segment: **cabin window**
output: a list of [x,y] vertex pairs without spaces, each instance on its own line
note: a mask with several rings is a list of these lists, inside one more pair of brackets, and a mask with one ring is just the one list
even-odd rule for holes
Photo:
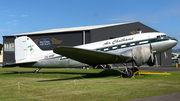
[[139,42],[135,42],[135,45],[139,45]]
[[112,47],[109,47],[109,51],[112,50]]
[[121,47],[121,45],[118,45],[118,49],[122,48]]
[[125,45],[127,46],[125,47],[130,47],[130,43],[129,43]]
[[104,48],[101,48],[100,51],[104,51]]

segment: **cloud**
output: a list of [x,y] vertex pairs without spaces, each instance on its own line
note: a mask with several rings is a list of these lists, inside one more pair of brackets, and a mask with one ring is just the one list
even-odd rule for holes
[[14,21],[7,22],[7,24],[10,24],[17,25],[18,20],[14,20]]
[[11,17],[16,17],[18,15],[8,15]]
[[28,15],[22,15],[22,17],[28,17]]
[[14,23],[13,25],[18,25],[18,23]]
[[0,32],[10,31],[11,30],[5,29],[0,29]]

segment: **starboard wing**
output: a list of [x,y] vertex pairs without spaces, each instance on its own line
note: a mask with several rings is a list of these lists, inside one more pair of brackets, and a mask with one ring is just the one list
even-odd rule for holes
[[132,57],[125,56],[118,54],[107,52],[92,50],[85,49],[72,47],[68,47],[60,46],[61,47],[57,47],[53,49],[54,53],[56,53],[63,56],[67,57],[80,62],[91,65],[104,64],[119,63],[123,63],[128,59]]

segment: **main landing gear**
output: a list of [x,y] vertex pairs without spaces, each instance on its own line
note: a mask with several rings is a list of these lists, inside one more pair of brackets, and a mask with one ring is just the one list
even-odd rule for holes
[[39,72],[41,68],[38,68],[38,69],[34,71],[34,73],[38,73]]
[[127,62],[126,64],[122,64],[125,66],[125,70],[123,70],[123,75],[121,76],[130,78],[134,75],[132,74],[135,73],[137,71],[139,71],[139,69],[133,66],[135,65],[132,63],[133,68],[132,66],[132,68],[128,68],[127,66]]

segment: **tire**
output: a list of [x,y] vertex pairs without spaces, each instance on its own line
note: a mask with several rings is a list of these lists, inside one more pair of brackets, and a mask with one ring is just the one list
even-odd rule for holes
[[[94,69],[111,69],[111,66],[107,64],[104,64],[102,66],[101,65],[95,65],[95,66],[93,66]],[[104,66],[102,67],[102,66]],[[104,67],[104,68],[103,67]]]
[[131,78],[133,75],[133,71],[131,69],[127,69],[127,73],[128,72],[127,74],[125,69],[124,72],[123,77]]
[[134,72],[133,73],[137,71],[138,71],[140,70],[136,67],[130,69]]
[[106,65],[106,69],[111,69],[111,66],[107,64]]
[[87,67],[82,67],[82,69],[87,69]]

